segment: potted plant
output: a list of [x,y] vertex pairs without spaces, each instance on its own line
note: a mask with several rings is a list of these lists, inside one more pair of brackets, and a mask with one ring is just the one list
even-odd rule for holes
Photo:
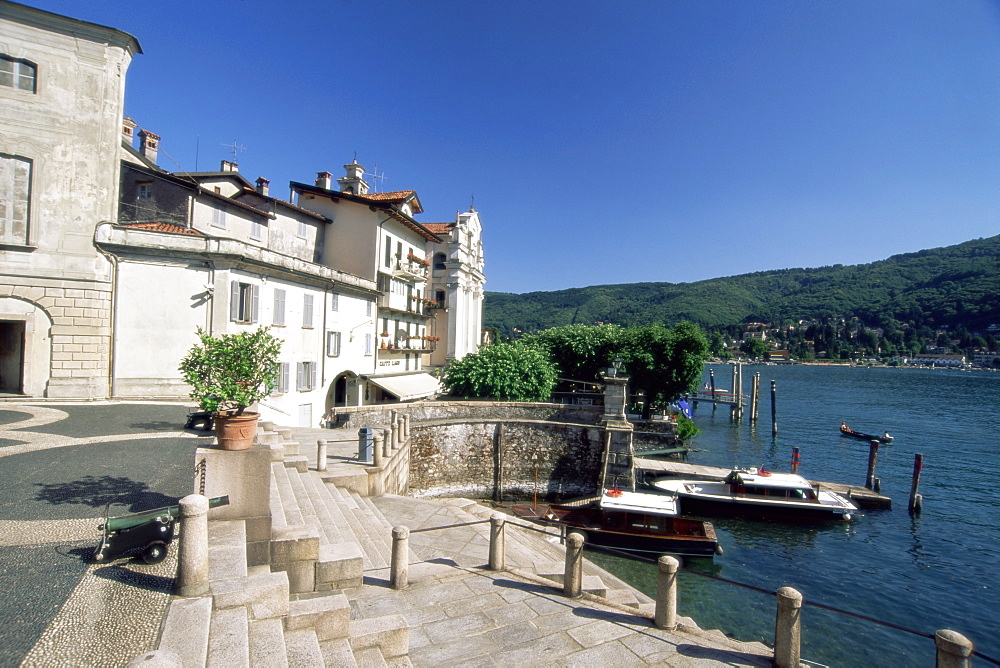
[[259,413],[246,411],[248,407],[268,395],[275,385],[279,373],[278,358],[282,341],[271,334],[265,326],[255,331],[221,335],[215,338],[198,327],[197,334],[201,342],[190,349],[180,365],[181,376],[192,388],[190,395],[202,409],[213,413],[219,445],[224,449],[244,449],[252,447]]

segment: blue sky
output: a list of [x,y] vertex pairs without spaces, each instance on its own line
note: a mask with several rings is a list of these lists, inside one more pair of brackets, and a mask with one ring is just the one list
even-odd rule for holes
[[28,0],[32,6],[121,29],[137,36],[144,50],[129,69],[126,112],[143,127],[162,136],[160,165],[172,170],[215,170],[234,141],[246,147],[236,158],[245,177],[269,177],[273,194],[287,198],[289,180],[311,182],[322,169],[343,176],[342,165],[354,159],[387,175],[378,190],[416,189],[425,208],[421,222],[444,222],[474,201],[485,225],[487,290],[518,293],[602,284],[659,281],[679,283],[769,269],[860,263],[1000,233],[1000,3],[980,0],[651,1],[307,0],[287,3],[227,0],[116,1]]

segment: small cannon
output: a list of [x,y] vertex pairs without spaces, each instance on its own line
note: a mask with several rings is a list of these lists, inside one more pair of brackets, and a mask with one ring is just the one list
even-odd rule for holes
[[[94,562],[107,562],[127,555],[138,554],[146,564],[155,564],[160,562],[167,556],[167,548],[173,539],[177,520],[180,515],[180,505],[175,505],[154,509],[120,517],[108,517],[109,503],[105,513],[105,521],[97,527],[102,533],[101,541],[91,557]],[[228,495],[209,499],[209,508],[225,506],[230,504]]]

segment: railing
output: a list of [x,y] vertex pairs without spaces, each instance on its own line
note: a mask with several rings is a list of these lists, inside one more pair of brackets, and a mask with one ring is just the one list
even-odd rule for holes
[[398,259],[393,271],[394,275],[421,281],[426,281],[428,273],[428,265],[417,260],[411,260],[405,259]]

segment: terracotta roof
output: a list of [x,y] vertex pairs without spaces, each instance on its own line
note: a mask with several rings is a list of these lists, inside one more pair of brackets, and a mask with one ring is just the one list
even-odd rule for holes
[[150,231],[192,235],[197,236],[205,236],[202,232],[179,225],[171,223],[157,222],[141,222],[139,223],[121,223],[120,226],[136,229],[140,229]]
[[424,223],[423,226],[433,233],[439,235],[447,235],[456,225],[456,223]]
[[406,190],[404,191],[395,191],[376,193],[368,193],[361,195],[356,195],[359,197],[379,201],[396,201],[400,202],[404,201],[416,193],[414,190]]

